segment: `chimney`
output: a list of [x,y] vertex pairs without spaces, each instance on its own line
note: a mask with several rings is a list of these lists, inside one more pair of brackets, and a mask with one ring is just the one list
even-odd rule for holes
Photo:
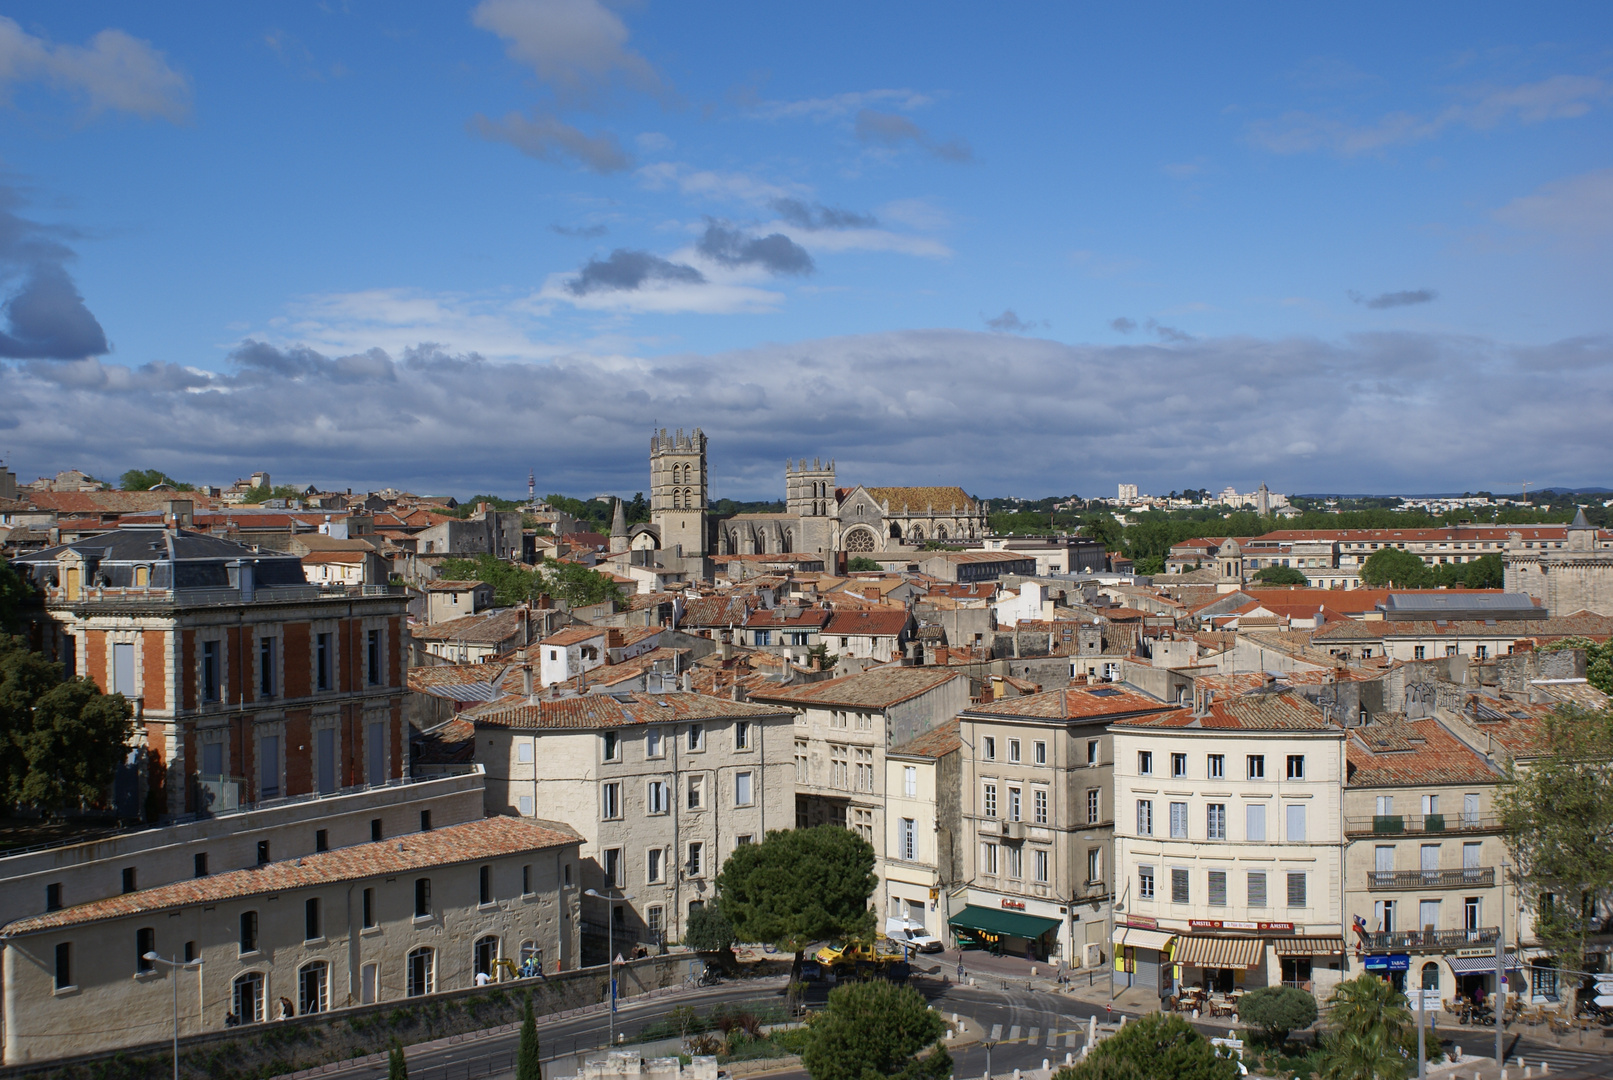
[[819,672],[821,669],[821,661],[818,653],[809,654],[808,670],[812,672]]
[[1006,685],[1002,677],[995,675],[991,677],[992,687],[992,696],[993,700],[1000,700],[1006,695]]
[[530,663],[522,666],[522,686],[524,696],[530,701],[534,695],[534,684],[533,671]]
[[725,662],[731,661],[733,657],[733,647],[729,635],[724,634],[721,638],[719,648],[719,655],[721,660]]
[[732,701],[736,702],[740,702],[744,701],[745,696],[741,686],[736,678],[730,688],[730,696]]
[[682,674],[680,687],[683,693],[687,693],[692,692],[692,677],[690,672],[686,670]]

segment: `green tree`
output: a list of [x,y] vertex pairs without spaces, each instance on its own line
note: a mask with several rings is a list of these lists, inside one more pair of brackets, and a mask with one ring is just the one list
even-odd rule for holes
[[1246,1023],[1262,1029],[1272,1042],[1279,1045],[1286,1041],[1291,1031],[1307,1027],[1316,1021],[1318,1014],[1317,1004],[1313,995],[1297,988],[1285,986],[1265,986],[1249,991],[1238,1004],[1239,1017]]
[[642,492],[637,492],[631,501],[626,504],[625,511],[626,519],[629,526],[650,521],[649,505]]
[[600,573],[580,564],[545,559],[543,573],[546,584],[545,591],[556,598],[575,607],[597,604],[610,600],[619,602],[624,598],[620,586],[608,575]]
[[1258,571],[1253,575],[1255,580],[1271,585],[1287,585],[1304,586],[1309,584],[1309,579],[1305,574],[1296,568],[1285,566],[1269,566]]
[[883,568],[879,563],[871,558],[864,556],[854,556],[848,560],[846,568],[848,573],[867,572],[880,572]]
[[121,694],[106,695],[88,678],[63,679],[59,665],[26,648],[22,638],[0,637],[0,792],[9,805],[56,811],[99,804],[125,755],[132,728],[130,705]]
[[762,843],[738,846],[724,864],[716,882],[719,897],[738,940],[770,944],[795,954],[791,982],[799,981],[805,947],[823,940],[869,940],[873,936],[874,918],[868,902],[878,882],[872,871],[875,859],[874,848],[857,833],[833,824],[813,828],[769,831]]
[[1105,513],[1101,513],[1086,516],[1082,519],[1080,527],[1081,535],[1101,541],[1104,545],[1106,551],[1122,550],[1124,541],[1124,529],[1112,515]]
[[16,572],[2,555],[0,558],[0,635],[11,633],[20,628],[20,619],[21,609],[31,595],[32,590],[24,576]]
[[686,925],[683,944],[697,952],[704,953],[727,953],[738,940],[732,924],[723,911],[723,906],[720,899],[699,907],[690,913]]
[[194,486],[188,483],[183,483],[174,479],[162,471],[153,469],[130,469],[120,476],[120,488],[124,491],[146,491],[160,484],[168,484],[180,491],[194,491]]
[[1386,547],[1373,553],[1362,566],[1360,573],[1363,584],[1372,587],[1422,588],[1429,584],[1433,576],[1430,570],[1419,556],[1399,548]]
[[[830,992],[826,1008],[809,1028],[801,1062],[813,1080],[878,1080],[887,1076],[906,1080],[943,1080],[951,1074],[952,1059],[940,1041],[946,1024],[917,991],[879,980],[841,985]],[[934,1050],[920,1058],[921,1052],[932,1045]]]
[[546,594],[576,607],[600,603],[607,599],[622,600],[620,586],[610,577],[579,564],[545,560],[541,568],[528,568],[503,561],[485,552],[474,559],[455,558],[443,560],[438,570],[444,579],[482,581],[494,586],[496,606],[514,606]]
[[408,1074],[404,1050],[401,1044],[395,1040],[389,1053],[388,1074],[389,1080],[407,1080]]
[[828,672],[833,669],[838,662],[838,654],[829,653],[827,643],[821,643],[808,649],[807,654],[809,658],[817,658],[820,670]]
[[531,991],[525,994],[523,1009],[523,1016],[516,1062],[516,1080],[543,1080],[540,1055],[539,1040],[533,1011]]
[[1096,1045],[1078,1064],[1059,1070],[1052,1080],[1240,1080],[1240,1070],[1235,1059],[1218,1055],[1213,1044],[1179,1016],[1161,1013],[1152,1013],[1124,1026],[1117,1032]]
[[1319,1080],[1402,1080],[1416,1066],[1416,1025],[1405,996],[1386,980],[1366,971],[1355,978],[1338,984],[1329,999],[1328,1030],[1323,1042]]
[[[1511,767],[1511,783],[1499,794],[1498,803],[1507,843],[1513,855],[1525,901],[1533,908],[1535,934],[1553,952],[1559,971],[1585,971],[1588,939],[1601,930],[1599,915],[1613,898],[1613,730],[1613,712],[1594,713],[1580,710],[1562,710],[1547,719],[1544,734],[1545,753],[1524,765]],[[1578,980],[1565,977],[1559,982],[1572,991]],[[1577,1006],[1571,1002],[1569,1016]]]
[[303,489],[288,485],[276,485],[272,487],[263,487],[253,488],[244,494],[242,502],[249,505],[259,504],[274,499],[300,499],[303,495]]

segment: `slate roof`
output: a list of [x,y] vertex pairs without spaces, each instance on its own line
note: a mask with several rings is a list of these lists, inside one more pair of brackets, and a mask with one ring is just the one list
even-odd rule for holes
[[1477,752],[1457,738],[1436,719],[1431,717],[1417,720],[1381,720],[1352,730],[1346,745],[1348,787],[1391,787],[1438,784],[1500,783],[1504,776]]
[[476,725],[520,729],[598,729],[647,724],[727,719],[742,719],[780,716],[783,709],[693,693],[586,694],[539,701],[475,715]]
[[0,937],[11,937],[131,916],[331,884],[401,874],[579,843],[582,837],[502,815],[374,843],[363,844],[133,892],[14,921],[0,928]]
[[825,681],[774,691],[756,693],[756,699],[797,705],[838,706],[877,709],[887,708],[926,693],[954,679],[967,679],[960,673],[932,668],[884,667]]
[[1348,622],[1329,627],[1316,633],[1312,639],[1317,644],[1399,637],[1430,636],[1514,636],[1519,639],[1582,636],[1603,640],[1613,635],[1613,617],[1583,613],[1573,615],[1521,620],[1483,620]]
[[938,758],[961,748],[960,722],[955,718],[887,751],[887,756],[900,756]]

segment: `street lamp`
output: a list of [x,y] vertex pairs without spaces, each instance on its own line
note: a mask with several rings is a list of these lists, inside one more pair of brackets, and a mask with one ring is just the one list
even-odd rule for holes
[[[182,961],[163,957],[154,952],[145,952],[142,958],[148,962],[162,965],[175,970],[194,970],[200,973],[202,960]],[[173,986],[173,1009],[174,1023],[173,1046],[173,1072],[174,1080],[179,1080],[179,1058],[178,1054],[179,1028],[178,995],[177,973],[172,980]]]
[[617,897],[609,897],[591,888],[584,891],[585,895],[607,901],[607,933],[608,951],[607,962],[609,979],[610,1005],[608,1016],[609,1045],[614,1047],[616,1039],[614,1028],[614,1017],[616,1009],[617,991],[615,967],[614,938],[614,900],[629,901],[634,898],[624,892]]

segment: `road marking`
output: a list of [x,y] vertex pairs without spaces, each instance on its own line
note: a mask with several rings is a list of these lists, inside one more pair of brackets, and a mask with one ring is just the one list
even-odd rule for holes
[[1048,1032],[1045,1044],[1047,1048],[1053,1048],[1057,1045],[1058,1033],[1050,1028]]
[[1065,1037],[1065,1046],[1069,1049],[1074,1049],[1076,1046],[1077,1032],[1072,1030]]
[[1001,1041],[1002,1025],[1000,1024],[993,1024],[989,1036],[989,1041]]
[[1033,1045],[1037,1042],[1040,1032],[1039,1027],[1031,1027],[1028,1032],[1026,1039],[1028,1044]]
[[1020,1036],[1020,1026],[1016,1024],[1011,1026],[1009,1030],[1008,1041],[1017,1041]]

